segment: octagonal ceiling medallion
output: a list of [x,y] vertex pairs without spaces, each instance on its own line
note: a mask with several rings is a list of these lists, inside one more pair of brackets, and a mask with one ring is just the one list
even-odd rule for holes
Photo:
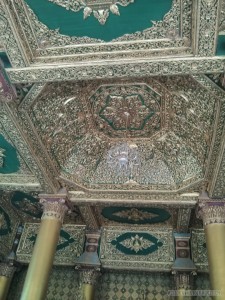
[[[167,81],[160,78],[135,80],[112,81],[103,81],[48,83],[29,108],[29,117],[53,161],[57,164],[62,178],[66,179],[83,188],[101,190],[176,190],[203,179],[206,156],[209,150],[206,138],[211,131],[214,103],[211,98],[210,93],[206,93],[194,80],[188,77],[175,77]],[[107,165],[107,153],[115,145],[128,139],[137,145],[141,162],[140,167],[131,178],[123,178]],[[126,111],[129,115],[127,125],[124,118]]]
[[91,105],[94,113],[94,116],[97,127],[110,137],[125,137],[126,133],[130,138],[135,137],[149,137],[158,132],[162,128],[161,111],[161,96],[145,84],[138,84],[136,85],[106,85],[100,86],[90,98]]
[[84,19],[88,18],[93,12],[94,17],[98,20],[101,25],[104,25],[106,22],[110,12],[116,15],[120,15],[119,9],[118,5],[125,6],[129,5],[129,4],[134,2],[134,0],[97,0],[99,1],[93,0],[66,0],[68,1],[60,0],[47,0],[54,3],[60,6],[64,7],[68,10],[73,10],[71,11],[77,12],[83,9],[83,15]]

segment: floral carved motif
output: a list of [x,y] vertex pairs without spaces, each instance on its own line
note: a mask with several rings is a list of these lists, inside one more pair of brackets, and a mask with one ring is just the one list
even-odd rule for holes
[[146,219],[150,219],[158,215],[153,213],[140,210],[135,208],[131,208],[130,210],[124,210],[117,212],[113,213],[113,215],[118,216],[122,218],[126,218],[133,221],[141,221]]
[[93,0],[70,0],[66,1],[62,0],[48,0],[60,6],[64,7],[68,10],[73,10],[71,11],[77,12],[83,9],[83,13],[84,19],[88,18],[93,12],[94,17],[98,20],[100,24],[104,25],[106,23],[110,10],[113,14],[118,15],[120,15],[118,5],[125,6],[129,5],[129,4],[134,2],[134,0],[97,0],[99,1]]
[[121,85],[109,85],[108,86],[102,85],[98,89],[90,98],[90,99],[94,113],[96,123],[100,130],[104,132],[111,137],[123,137],[125,130],[130,137],[136,137],[141,134],[143,137],[143,132],[148,136],[153,134],[160,130],[162,121],[161,118],[161,95],[145,84],[129,85]]
[[150,241],[141,237],[137,234],[135,236],[131,236],[131,238],[130,239],[126,239],[120,242],[123,246],[130,249],[135,251],[137,253],[141,250],[143,250],[149,248],[153,243]]

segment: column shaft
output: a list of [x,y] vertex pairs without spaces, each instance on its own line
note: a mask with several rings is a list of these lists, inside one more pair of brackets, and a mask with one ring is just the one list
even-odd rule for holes
[[0,300],[5,300],[7,296],[9,289],[12,278],[4,276],[0,276]]
[[53,264],[54,256],[59,237],[61,226],[61,222],[57,219],[44,219],[41,223],[36,242],[34,248],[31,261],[30,262],[23,289],[21,300],[29,300],[33,299],[38,300],[44,300],[46,295],[49,277],[50,272]]
[[209,267],[210,277],[211,288],[221,293],[221,296],[215,296],[214,299],[225,299],[225,223],[212,223],[205,226],[206,241]]
[[94,300],[94,295],[95,289],[94,285],[88,284],[83,283],[83,287],[82,285],[83,291],[83,300]]

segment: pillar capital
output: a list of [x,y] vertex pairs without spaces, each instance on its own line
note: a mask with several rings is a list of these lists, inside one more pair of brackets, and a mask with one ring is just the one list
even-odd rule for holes
[[63,192],[56,194],[41,194],[39,195],[40,201],[43,207],[43,211],[42,220],[47,219],[56,219],[60,221],[62,223],[66,212],[68,209],[68,203],[67,194],[64,190]]
[[186,290],[190,290],[193,282],[192,283],[193,279],[192,276],[193,274],[189,272],[175,272],[174,276],[175,284],[177,290],[182,290],[182,289]]
[[13,275],[16,270],[16,267],[13,265],[6,262],[7,263],[2,262],[4,263],[0,263],[0,276],[9,277],[7,278],[12,278]]
[[99,269],[83,269],[80,271],[80,275],[81,283],[83,284],[87,284],[95,286],[97,282],[97,281],[101,274]]
[[211,200],[212,201],[202,201],[199,203],[198,212],[198,216],[203,219],[203,222],[204,226],[211,224],[218,223],[225,223],[225,201],[223,200],[218,201],[214,200],[215,201]]

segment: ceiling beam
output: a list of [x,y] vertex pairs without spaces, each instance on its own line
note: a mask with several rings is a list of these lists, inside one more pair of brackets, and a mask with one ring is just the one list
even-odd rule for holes
[[212,57],[203,57],[169,58],[133,60],[110,61],[98,62],[80,63],[64,65],[37,65],[25,68],[10,68],[6,69],[12,83],[26,83],[62,81],[71,80],[85,80],[96,79],[138,77],[154,76],[158,75],[199,74],[220,73],[224,72],[225,57],[217,56]]

